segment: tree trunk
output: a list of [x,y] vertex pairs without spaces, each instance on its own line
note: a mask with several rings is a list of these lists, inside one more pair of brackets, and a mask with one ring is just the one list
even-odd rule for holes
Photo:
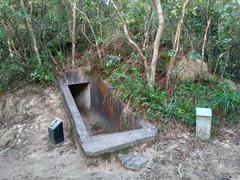
[[22,38],[18,31],[17,32],[17,28],[18,27],[14,26],[17,22],[12,22],[9,18],[5,23],[9,33],[11,33],[12,37],[12,40],[15,46],[15,47],[19,53],[20,60],[23,60],[24,54],[26,54],[25,48],[23,42]]
[[[27,13],[25,9],[24,0],[20,0],[20,3],[24,13],[25,13],[26,17],[27,27],[31,36],[33,43],[33,48],[35,52],[38,63],[40,64],[42,63],[41,60],[38,47],[37,44],[36,38],[34,32],[33,28],[32,27],[32,21],[30,17]],[[32,2],[31,5],[32,7]]]
[[153,53],[151,63],[151,72],[150,76],[148,80],[148,83],[149,87],[153,88],[155,84],[156,68],[158,58],[160,43],[161,38],[164,27],[164,18],[162,9],[161,5],[160,0],[154,0],[155,5],[156,7],[158,18],[158,28],[156,37],[154,43],[153,49]]
[[[97,39],[96,34],[94,30],[91,22],[89,18],[85,12],[80,9],[76,7],[76,10],[83,15],[84,15],[89,25],[91,31],[93,35],[95,40],[95,44],[98,54],[99,58],[101,59],[102,58],[101,53],[99,47],[99,45]],[[72,5],[75,3],[73,3],[69,0],[69,1]]]
[[145,54],[148,47],[149,41],[149,33],[150,29],[153,16],[153,8],[150,4],[148,11],[148,13],[145,20],[145,24],[144,35],[144,41],[142,50],[144,54]]
[[189,0],[185,0],[183,6],[181,18],[180,18],[178,23],[176,32],[173,44],[174,55],[170,60],[168,68],[167,75],[166,87],[169,88],[170,80],[170,75],[173,68],[174,63],[179,50],[179,46],[180,40],[182,29],[183,24],[186,11],[186,8],[189,2]]
[[209,19],[208,17],[207,24],[205,31],[203,43],[202,50],[202,60],[204,60],[205,52],[205,51],[207,40],[208,33],[211,22],[211,18],[212,20],[211,16]]
[[75,54],[76,52],[76,0],[74,0],[72,6],[72,22],[73,20],[72,25],[72,34],[71,32],[72,38],[72,67],[74,68],[76,64]]

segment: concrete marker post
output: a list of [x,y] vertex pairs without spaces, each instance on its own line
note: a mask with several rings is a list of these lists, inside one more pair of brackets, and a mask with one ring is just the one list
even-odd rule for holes
[[204,141],[209,140],[211,136],[211,130],[212,116],[212,112],[211,108],[196,108],[196,137]]

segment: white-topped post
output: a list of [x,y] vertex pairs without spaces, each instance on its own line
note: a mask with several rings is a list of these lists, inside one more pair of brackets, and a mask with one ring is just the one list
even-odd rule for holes
[[212,112],[211,108],[196,108],[196,137],[204,141],[209,140],[211,136],[211,128],[212,116]]

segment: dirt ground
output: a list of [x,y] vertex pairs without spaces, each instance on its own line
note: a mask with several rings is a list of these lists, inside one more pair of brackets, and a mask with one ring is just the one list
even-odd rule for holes
[[[161,132],[153,143],[140,145],[129,150],[140,152],[149,157],[147,167],[137,172],[125,169],[118,160],[119,153],[115,153],[97,158],[89,158],[84,155],[81,150],[75,143],[69,122],[63,108],[62,99],[58,90],[56,87],[50,87],[28,86],[18,90],[13,93],[6,93],[0,96],[0,180],[31,179],[84,179],[107,179],[111,180],[126,179],[191,179],[196,180],[200,179],[204,180],[209,179],[226,180],[231,179],[240,180],[240,131],[239,127],[219,129],[215,136],[206,144],[195,139],[194,133],[182,125],[176,124],[170,124]],[[47,126],[55,117],[59,117],[64,121],[65,142],[56,146],[52,145],[48,142],[48,133]]]

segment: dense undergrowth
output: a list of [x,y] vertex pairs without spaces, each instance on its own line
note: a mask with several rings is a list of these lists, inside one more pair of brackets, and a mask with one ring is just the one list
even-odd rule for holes
[[5,60],[0,62],[0,92],[1,92],[12,89],[12,88],[16,87],[24,81],[29,80],[27,81],[45,84],[52,82],[54,77],[52,71],[51,65],[46,63],[40,64],[35,63],[35,66],[34,64],[34,60],[29,60],[24,63],[17,61],[16,61],[9,59],[5,59]]
[[122,65],[110,71],[105,69],[108,79],[116,89],[120,92],[121,96],[120,97],[126,102],[130,102],[133,108],[145,116],[147,120],[153,121],[162,120],[166,121],[171,120],[175,120],[186,124],[190,127],[194,127],[195,123],[195,111],[196,107],[210,107],[213,111],[213,121],[214,125],[225,125],[228,123],[232,124],[239,123],[240,107],[240,92],[230,90],[225,82],[219,82],[213,78],[207,77],[200,81],[192,82],[194,81],[181,81],[177,83],[172,97],[169,97],[166,90],[160,90],[159,88],[151,89],[147,87],[145,82],[142,81],[141,74],[139,70],[135,67],[127,67],[128,71],[127,72]]

